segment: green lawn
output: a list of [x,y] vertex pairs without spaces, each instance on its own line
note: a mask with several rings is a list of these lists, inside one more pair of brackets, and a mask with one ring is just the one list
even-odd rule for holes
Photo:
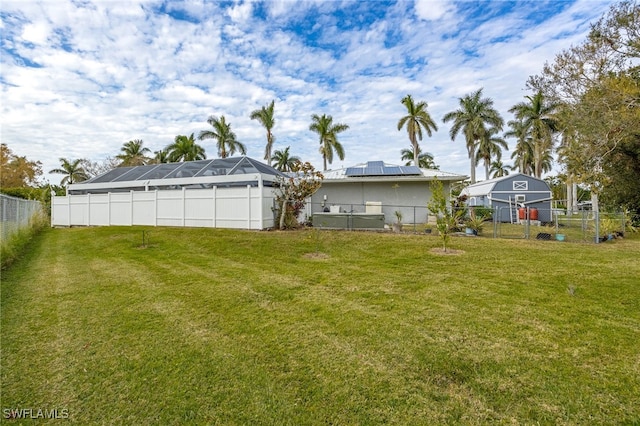
[[48,229],[31,243],[28,253],[3,272],[1,288],[1,406],[5,418],[8,408],[66,410],[70,420],[79,424],[386,424],[640,424],[640,238],[630,238],[600,245],[482,238],[453,237],[450,246],[464,253],[446,256],[430,251],[441,244],[436,236],[323,231],[253,232],[206,229],[147,228],[150,246],[142,247],[142,227]]

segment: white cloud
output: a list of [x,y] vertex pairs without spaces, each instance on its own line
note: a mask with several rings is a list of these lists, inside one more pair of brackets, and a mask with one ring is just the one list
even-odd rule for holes
[[452,13],[454,6],[450,0],[416,0],[415,5],[415,10],[416,16],[420,19],[428,21],[434,21],[443,18],[447,14]]
[[[207,128],[208,115],[225,115],[251,156],[262,159],[265,133],[258,123],[249,119],[249,112],[276,99],[276,148],[291,146],[292,153],[321,166],[316,136],[308,130],[311,113],[332,114],[335,121],[347,123],[351,128],[340,136],[348,156],[343,165],[376,159],[398,163],[400,149],[409,145],[406,133],[397,131],[397,121],[404,112],[400,99],[408,93],[429,103],[429,111],[438,124],[440,131],[422,141],[424,150],[434,153],[443,170],[468,174],[466,151],[463,140],[449,141],[449,127],[440,120],[445,113],[458,107],[458,98],[483,86],[507,121],[509,107],[522,100],[526,79],[562,49],[585,38],[589,20],[596,18],[607,9],[607,2],[577,1],[560,11],[554,9],[554,2],[538,4],[551,18],[536,24],[523,8],[515,7],[504,13],[495,12],[504,1],[491,9],[492,16],[481,20],[471,12],[489,13],[474,3],[419,1],[414,4],[399,2],[387,8],[376,2],[371,8],[360,2],[307,1],[235,2],[231,6],[199,0],[161,3],[107,1],[83,5],[61,0],[52,2],[4,1],[1,6],[5,52],[0,77],[2,96],[1,136],[16,153],[43,162],[45,171],[58,166],[58,157],[99,159],[117,154],[124,141],[141,138],[152,151],[166,146],[178,134],[196,133]],[[204,145],[210,157],[215,156],[214,146],[209,141]]]

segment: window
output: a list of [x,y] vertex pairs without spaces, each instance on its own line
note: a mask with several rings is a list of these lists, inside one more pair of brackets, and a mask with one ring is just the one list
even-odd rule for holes
[[528,181],[513,181],[513,190],[528,190]]

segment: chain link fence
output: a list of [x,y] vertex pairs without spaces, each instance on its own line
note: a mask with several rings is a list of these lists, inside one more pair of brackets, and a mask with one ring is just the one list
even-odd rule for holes
[[[535,209],[519,209],[517,215],[513,221],[509,223],[494,221],[493,232],[495,238],[515,238],[597,243],[624,236],[626,220],[624,213],[618,212],[598,212],[588,211],[568,212],[563,209],[552,209],[548,211],[542,211]],[[544,217],[547,221],[540,221],[538,217]],[[495,217],[504,217],[499,214]]]
[[43,212],[42,205],[39,201],[22,199],[0,194],[0,242],[3,244],[13,235],[23,228],[28,227],[36,214]]
[[316,218],[321,217],[320,224],[326,228],[349,229],[390,229],[394,224],[401,223],[403,231],[423,232],[427,223],[432,218],[435,222],[435,217],[431,217],[426,206],[418,206],[396,205],[371,202],[365,204],[349,203],[342,203],[338,205],[332,205],[321,203],[308,203],[305,207],[303,222],[312,223],[315,213]]
[[[556,208],[547,209],[502,207],[498,208],[461,206],[453,212],[458,224],[454,233],[492,238],[533,239],[591,243],[600,242],[624,236],[627,217],[622,212],[595,212],[588,210],[573,212]],[[304,221],[320,227],[352,230],[357,229],[394,229],[399,221],[403,232],[423,233],[428,228],[434,228],[435,218],[425,206],[414,206],[383,204],[351,204],[343,203],[338,206],[319,203],[310,203],[306,205]],[[480,220],[471,220],[477,218],[485,218]]]

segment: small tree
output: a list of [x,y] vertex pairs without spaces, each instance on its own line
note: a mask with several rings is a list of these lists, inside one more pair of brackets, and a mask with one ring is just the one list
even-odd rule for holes
[[297,216],[304,207],[307,199],[319,189],[324,176],[319,172],[308,162],[296,162],[292,167],[292,175],[288,177],[279,177],[277,180],[278,185],[276,191],[276,202],[279,207],[278,216],[279,229],[290,229],[298,226]]
[[450,235],[456,228],[458,223],[461,218],[461,214],[465,214],[463,210],[457,210],[454,212],[448,207],[448,200],[444,192],[444,188],[442,182],[436,179],[430,185],[432,194],[429,202],[427,205],[428,211],[436,216],[436,227],[443,244],[443,248],[446,253],[447,249],[447,245],[450,239]]

